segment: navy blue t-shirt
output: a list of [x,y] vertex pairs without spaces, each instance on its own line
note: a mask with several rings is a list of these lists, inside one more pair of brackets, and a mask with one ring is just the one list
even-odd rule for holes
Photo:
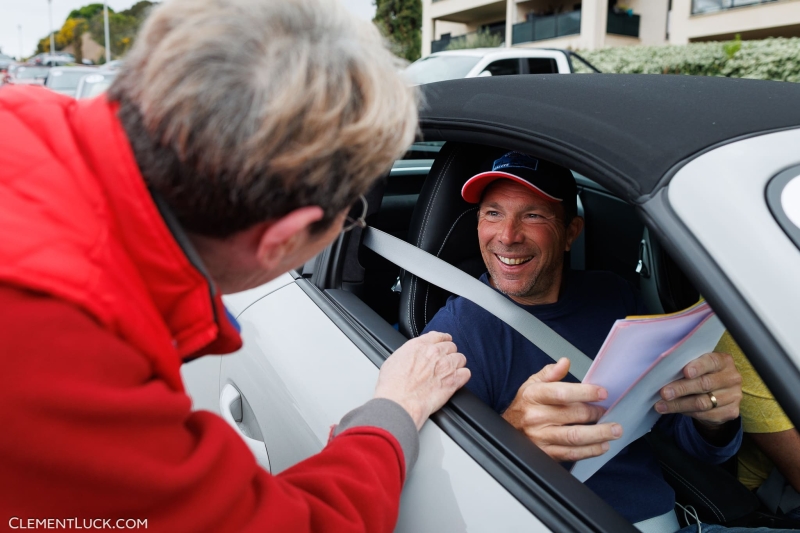
[[[512,328],[499,319],[468,300],[452,296],[433,318],[424,330],[450,333],[460,352],[464,354],[472,375],[466,387],[499,413],[503,413],[513,400],[519,388],[527,379],[554,361]],[[569,271],[566,277],[557,303],[531,306],[517,305],[531,313],[591,358],[595,358],[615,320],[631,315],[647,314],[642,300],[632,286],[616,274],[597,271]],[[624,449],[585,483],[590,488],[632,523],[666,513],[674,508],[674,492],[664,480],[655,457],[644,439],[639,439]],[[718,464],[730,458],[738,449],[741,438],[741,429],[731,443],[721,448],[708,444],[697,432],[690,418],[685,416],[668,415],[660,417],[658,427],[672,435],[680,447],[700,460]],[[484,274],[479,280],[488,285],[488,275]],[[578,381],[569,374],[565,381]]]

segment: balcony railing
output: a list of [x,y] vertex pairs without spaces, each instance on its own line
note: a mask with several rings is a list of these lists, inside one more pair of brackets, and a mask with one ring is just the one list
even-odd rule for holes
[[528,21],[513,25],[512,38],[512,44],[537,41],[571,35],[580,34],[581,16],[581,11],[574,11],[555,15],[539,17],[535,17]]
[[739,7],[749,6],[758,4],[771,3],[780,0],[692,0],[692,8],[691,12],[693,15],[698,14],[714,12],[731,9]]
[[640,15],[623,13],[616,13],[609,10],[607,20],[607,26],[606,30],[608,34],[625,35],[623,36],[639,37]]

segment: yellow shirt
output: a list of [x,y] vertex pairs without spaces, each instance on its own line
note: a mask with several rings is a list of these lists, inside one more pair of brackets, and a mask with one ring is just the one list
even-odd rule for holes
[[[726,331],[720,340],[714,351],[729,354],[733,357],[735,365],[742,377],[742,398],[740,408],[744,433],[774,433],[792,429],[794,426],[729,333]],[[745,439],[738,455],[738,479],[748,488],[752,490],[760,486],[766,479],[774,467],[773,463],[750,441]]]

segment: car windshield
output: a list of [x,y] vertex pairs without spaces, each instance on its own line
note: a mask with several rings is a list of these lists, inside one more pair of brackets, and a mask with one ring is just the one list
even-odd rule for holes
[[16,78],[21,79],[33,79],[39,77],[43,77],[47,75],[49,69],[46,67],[19,67],[15,73]]
[[442,56],[429,56],[415,62],[405,69],[404,74],[405,78],[411,83],[416,85],[461,78],[465,77],[468,72],[478,63],[481,58],[474,56]]
[[47,86],[52,89],[57,90],[75,90],[81,78],[87,75],[87,71],[79,71],[59,70],[50,73],[47,80]]

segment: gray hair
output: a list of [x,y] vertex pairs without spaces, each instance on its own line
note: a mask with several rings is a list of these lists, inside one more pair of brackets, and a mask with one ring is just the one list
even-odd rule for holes
[[372,185],[411,144],[417,128],[416,94],[401,78],[402,61],[389,53],[375,27],[348,14],[338,0],[169,0],[153,9],[108,96],[120,104],[120,116],[146,184],[163,196],[187,230],[213,237],[225,237],[263,221],[278,218],[299,207],[318,204],[326,215],[313,229],[323,229]]

